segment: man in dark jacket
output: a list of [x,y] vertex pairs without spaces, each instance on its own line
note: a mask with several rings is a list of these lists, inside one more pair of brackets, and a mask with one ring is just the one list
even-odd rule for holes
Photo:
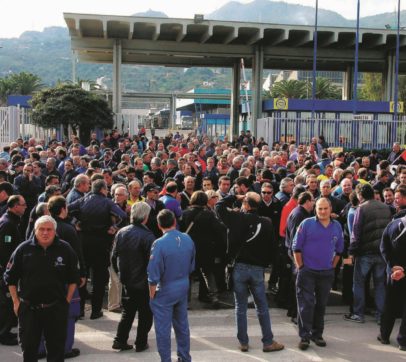
[[22,230],[25,230],[28,225],[30,212],[37,203],[38,195],[42,192],[40,179],[33,174],[33,168],[32,164],[25,164],[22,173],[14,179],[14,185],[17,190],[19,194],[23,196],[27,205],[25,212],[22,218],[21,225]]
[[158,200],[159,194],[159,190],[160,190],[158,186],[154,184],[149,184],[144,187],[145,201],[151,208],[146,226],[153,232],[156,238],[162,237],[162,233],[158,226],[157,220],[157,216],[159,212],[165,208],[165,207],[162,201]]
[[5,282],[8,286],[13,302],[14,311],[18,316],[24,361],[37,361],[39,344],[43,334],[46,341],[48,361],[63,361],[67,326],[68,310],[74,291],[79,280],[78,258],[69,244],[59,239],[56,235],[56,221],[49,215],[38,218],[35,224],[35,236],[21,244],[14,252],[9,261],[4,277]]
[[147,277],[147,268],[151,246],[155,239],[154,235],[145,225],[147,222],[151,207],[146,202],[138,202],[133,205],[131,209],[131,225],[125,227],[118,232],[115,239],[115,244],[112,255],[112,265],[114,269],[119,275],[124,288],[122,299],[123,312],[118,327],[116,336],[112,348],[119,350],[127,350],[133,348],[127,342],[132,325],[137,311],[138,311],[138,321],[137,334],[135,342],[135,348],[138,353],[148,348],[148,334],[152,326],[153,317],[149,305],[149,297]]
[[353,291],[354,295],[353,314],[343,316],[345,320],[361,323],[364,323],[365,292],[365,281],[369,272],[372,271],[373,275],[375,291],[375,302],[377,310],[376,315],[377,322],[379,323],[383,311],[385,295],[385,263],[382,257],[379,249],[382,236],[384,230],[391,220],[392,216],[389,206],[379,201],[374,200],[374,189],[368,184],[364,184],[360,189],[358,194],[361,204],[357,210],[355,216],[349,249],[349,252],[355,259],[353,282]]
[[8,208],[7,203],[8,200],[11,195],[13,195],[14,191],[13,186],[8,182],[4,182],[0,183],[0,218],[6,212]]
[[[67,200],[62,196],[53,196],[48,203],[48,208],[51,215],[57,223],[57,227],[56,231],[59,238],[67,242],[75,252],[78,258],[80,271],[80,282],[79,287],[83,287],[86,282],[86,268],[84,260],[81,241],[75,228],[69,221],[68,217]],[[76,289],[72,298],[69,308],[67,333],[67,337],[65,343],[65,358],[72,358],[78,356],[81,351],[77,348],[73,348],[75,331],[75,323],[81,312],[79,291]],[[42,344],[42,350],[45,354],[45,349]]]
[[406,351],[406,280],[405,276],[406,264],[406,216],[393,220],[386,228],[383,234],[380,249],[387,266],[387,270],[388,276],[387,280],[386,295],[384,310],[381,319],[380,334],[377,339],[383,344],[390,344],[389,340],[396,318],[400,314],[402,319],[397,338],[400,350]]
[[[235,265],[232,273],[236,311],[237,329],[237,337],[239,341],[241,351],[246,353],[249,349],[249,340],[247,332],[247,317],[248,289],[252,293],[262,331],[263,352],[270,352],[282,350],[284,346],[275,341],[273,337],[264,284],[264,269],[271,263],[272,254],[275,249],[275,240],[270,240],[270,236],[275,235],[271,221],[267,218],[259,216],[257,212],[260,202],[260,196],[254,192],[249,192],[244,195],[229,195],[219,201],[215,207],[220,218],[228,229],[230,259],[235,259]],[[246,212],[241,212],[230,210],[233,204],[238,198],[243,204],[242,209]]]
[[23,240],[22,234],[20,233],[19,226],[21,218],[25,211],[26,205],[24,198],[18,195],[15,195],[10,197],[7,203],[8,207],[7,211],[0,219],[0,303],[0,344],[7,345],[17,345],[18,343],[15,335],[10,332],[13,326],[16,325],[16,319],[13,310],[13,304],[11,299],[3,282],[3,274],[7,264],[12,254],[17,247]]
[[218,299],[217,292],[220,287],[216,284],[215,273],[215,259],[219,250],[226,246],[222,239],[224,234],[224,226],[216,217],[213,211],[207,207],[208,197],[204,191],[197,191],[192,194],[191,201],[191,205],[183,212],[181,223],[181,232],[187,232],[194,242],[196,249],[196,270],[199,276],[199,293],[198,297],[200,301],[211,303],[211,306],[215,308],[218,307]]
[[[85,260],[87,267],[93,269],[93,275],[92,312],[90,318],[95,319],[102,317],[102,306],[105,289],[109,279],[108,269],[110,258],[110,252],[112,247],[113,235],[117,229],[116,225],[120,224],[121,221],[127,217],[126,212],[116,205],[111,199],[107,198],[108,190],[105,180],[97,180],[93,182],[91,192],[83,197],[68,205],[69,214],[79,220]],[[112,222],[114,217],[116,223]],[[84,297],[84,292],[80,297]]]

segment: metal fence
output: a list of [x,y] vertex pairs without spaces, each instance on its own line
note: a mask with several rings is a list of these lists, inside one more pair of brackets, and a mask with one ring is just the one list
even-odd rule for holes
[[32,124],[29,110],[19,107],[11,106],[9,107],[0,107],[0,146],[3,147],[14,141],[20,137],[26,140],[32,137],[36,138],[38,140],[42,139],[48,142],[51,138],[58,137],[60,134],[61,130],[53,129],[46,129]]
[[309,143],[312,137],[323,135],[330,147],[358,148],[367,149],[378,149],[391,148],[394,142],[399,142],[403,145],[406,144],[406,118],[402,117],[397,120],[363,120],[341,119],[310,119],[269,117],[257,120],[257,136],[265,138],[269,144],[275,141],[282,142],[289,142],[293,140],[297,143]]

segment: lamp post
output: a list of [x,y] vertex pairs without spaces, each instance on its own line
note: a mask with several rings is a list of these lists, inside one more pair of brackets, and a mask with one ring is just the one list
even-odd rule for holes
[[357,15],[356,30],[355,51],[354,73],[353,88],[353,114],[357,114],[357,97],[358,77],[358,69],[359,47],[359,30],[360,24],[359,26],[360,18],[360,0],[357,0]]
[[399,84],[398,80],[399,74],[400,48],[400,10],[401,0],[398,0],[397,24],[397,29],[396,46],[395,67],[395,80],[394,101],[394,118],[395,122],[397,120],[398,112],[398,92]]
[[314,48],[313,51],[313,58],[312,85],[312,118],[314,121],[315,117],[315,109],[316,87],[316,80],[317,58],[317,49],[318,43],[317,45],[318,23],[318,0],[316,0],[315,17],[315,25],[313,37]]

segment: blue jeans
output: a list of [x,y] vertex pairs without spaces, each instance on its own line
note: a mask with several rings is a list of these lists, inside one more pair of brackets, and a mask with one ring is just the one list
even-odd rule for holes
[[296,282],[296,290],[298,309],[298,318],[299,336],[304,339],[317,338],[322,337],[324,330],[324,319],[326,307],[334,278],[334,269],[326,270],[313,270],[304,266],[298,270]]
[[235,309],[237,328],[237,337],[240,343],[247,346],[249,339],[247,332],[247,309],[249,292],[253,296],[258,319],[262,330],[262,341],[263,345],[268,345],[273,343],[273,334],[271,328],[271,324],[267,301],[265,292],[264,279],[264,268],[259,266],[250,265],[241,263],[236,263],[234,268],[233,275],[235,305]]
[[362,256],[356,257],[355,261],[353,281],[353,292],[354,298],[353,313],[364,319],[365,295],[365,281],[369,272],[372,271],[375,293],[375,302],[377,310],[376,318],[379,320],[383,312],[385,299],[385,273],[386,265],[381,255],[366,255]]

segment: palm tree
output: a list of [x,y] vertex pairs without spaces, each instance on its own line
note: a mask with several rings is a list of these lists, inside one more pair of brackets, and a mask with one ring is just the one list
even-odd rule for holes
[[10,81],[8,77],[4,78],[0,78],[0,106],[5,105],[7,101],[7,96],[11,94],[12,92],[11,82]]
[[[340,89],[332,83],[330,79],[321,77],[320,77],[316,79],[316,91],[315,98],[318,99],[334,99],[338,100],[342,98]],[[308,82],[307,85],[307,92],[310,96],[312,93],[312,82]]]
[[301,99],[306,97],[306,83],[302,81],[296,80],[282,80],[282,81],[274,83],[271,89],[271,98],[290,98]]
[[12,92],[16,94],[23,95],[31,95],[35,92],[38,91],[44,87],[41,81],[40,77],[31,73],[22,72],[17,74],[12,74],[9,78],[10,83],[11,81]]

